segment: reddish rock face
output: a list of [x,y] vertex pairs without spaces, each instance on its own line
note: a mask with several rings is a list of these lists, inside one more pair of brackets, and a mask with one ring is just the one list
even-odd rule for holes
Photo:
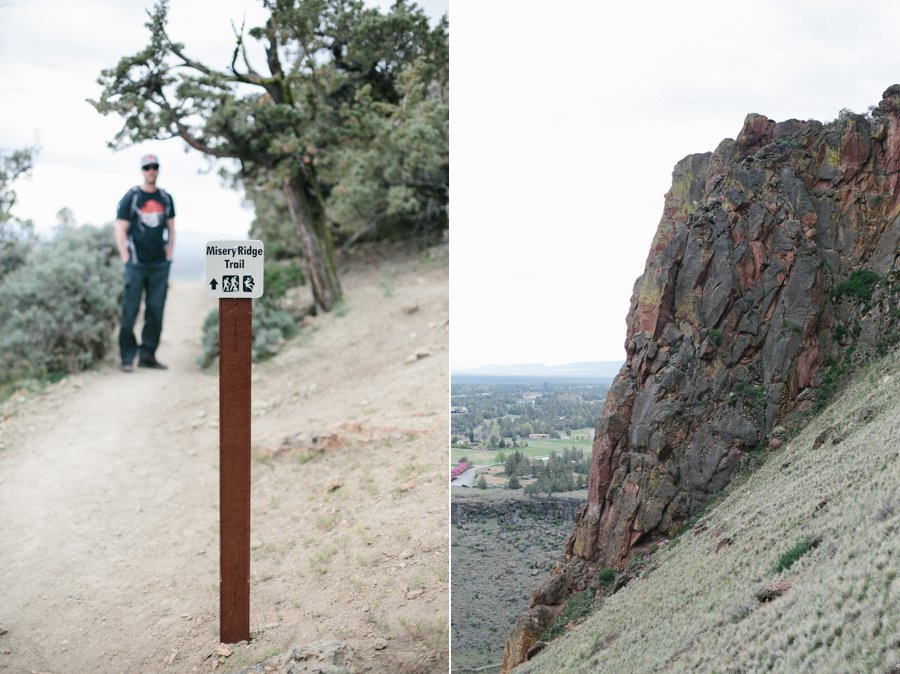
[[[845,359],[863,360],[900,333],[898,263],[900,225],[900,85],[894,85],[871,116],[845,114],[830,124],[792,120],[776,123],[761,115],[749,115],[736,140],[724,140],[714,152],[691,156],[678,163],[643,275],[636,281],[627,322],[626,362],[613,384],[597,424],[586,506],[581,509],[558,566],[563,572],[577,562],[581,568],[624,567],[634,546],[670,536],[733,478],[751,451],[769,443],[774,425],[801,404],[810,405],[828,372]],[[867,301],[834,291],[860,268],[875,272],[882,280]]]

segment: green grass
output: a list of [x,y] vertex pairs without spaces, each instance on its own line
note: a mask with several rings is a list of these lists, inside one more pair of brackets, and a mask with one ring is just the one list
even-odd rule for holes
[[467,457],[472,462],[479,465],[488,465],[497,463],[496,458],[498,453],[502,451],[508,455],[517,450],[521,452],[530,458],[544,457],[549,456],[551,450],[561,454],[564,447],[574,447],[584,449],[586,458],[590,456],[591,442],[590,437],[583,433],[575,432],[572,438],[566,439],[528,439],[528,447],[485,450],[451,447],[451,465],[455,465],[461,457]]
[[781,556],[776,567],[776,572],[780,572],[789,568],[797,561],[816,546],[816,539],[804,539],[795,545]]

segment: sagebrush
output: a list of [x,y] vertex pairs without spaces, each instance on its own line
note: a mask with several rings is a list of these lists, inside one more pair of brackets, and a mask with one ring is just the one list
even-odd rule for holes
[[5,276],[0,283],[0,380],[7,382],[23,378],[43,378],[81,371],[101,361],[113,343],[114,330],[119,318],[120,265],[116,265],[111,228],[86,227],[62,229],[52,240],[38,245],[21,266]]

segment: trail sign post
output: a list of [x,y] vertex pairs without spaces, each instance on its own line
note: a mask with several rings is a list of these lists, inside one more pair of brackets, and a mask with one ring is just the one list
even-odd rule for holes
[[251,361],[252,329],[252,298],[262,297],[264,247],[262,241],[246,241],[213,241],[206,244],[206,285],[208,294],[219,299],[219,390],[220,413],[219,424],[220,446],[220,640],[227,644],[249,639],[250,519]]

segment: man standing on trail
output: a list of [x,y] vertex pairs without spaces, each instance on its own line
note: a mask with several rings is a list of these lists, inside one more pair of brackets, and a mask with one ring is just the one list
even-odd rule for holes
[[[137,366],[158,369],[167,369],[156,358],[156,350],[159,345],[169,272],[174,246],[174,204],[170,195],[156,185],[160,162],[155,154],[142,156],[143,184],[130,189],[118,203],[115,227],[115,241],[120,257],[124,263],[124,290],[119,343],[122,372],[132,372],[135,356],[139,355]],[[140,347],[135,339],[134,328],[142,297],[146,291],[144,320]]]

